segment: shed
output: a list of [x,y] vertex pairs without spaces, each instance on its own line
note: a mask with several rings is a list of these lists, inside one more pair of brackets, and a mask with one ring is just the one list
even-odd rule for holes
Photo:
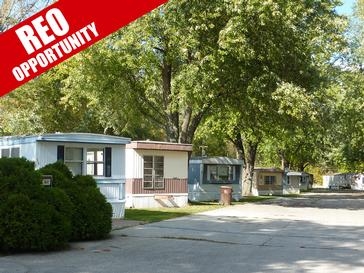
[[22,157],[35,162],[35,167],[40,168],[48,164],[61,160],[67,165],[74,175],[90,175],[94,177],[100,190],[105,196],[107,200],[113,207],[113,218],[124,218],[125,204],[125,145],[130,143],[130,139],[121,137],[86,133],[56,133],[54,134],[45,134],[33,136],[17,136],[1,137],[0,140],[1,157]]
[[212,201],[220,199],[220,186],[231,186],[233,191],[232,194],[233,199],[238,200],[241,198],[241,181],[243,161],[241,160],[225,157],[201,157],[197,158],[191,158],[189,162],[188,191],[189,200],[194,201]]
[[188,161],[189,155],[192,151],[192,145],[165,142],[149,141],[133,141],[126,146],[126,158],[127,162],[126,177],[126,206],[136,208],[171,207],[182,207],[188,205],[188,189],[187,185],[188,173]]
[[257,185],[258,193],[260,195],[279,195],[283,193],[283,181],[284,171],[278,168],[270,168],[258,167],[254,169],[254,173],[253,178],[255,185]]

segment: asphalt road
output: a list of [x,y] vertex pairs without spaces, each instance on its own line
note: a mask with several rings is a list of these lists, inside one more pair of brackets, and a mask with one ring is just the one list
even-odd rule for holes
[[43,254],[25,254],[0,257],[0,273],[56,273],[94,273],[105,272],[162,273],[194,272],[198,273],[227,272],[341,272],[364,272],[364,193],[355,194],[347,192],[338,194],[319,193],[306,195],[299,198],[281,198],[262,203],[236,205],[204,213],[151,224],[136,226],[113,231],[110,240],[72,244],[71,249],[66,251]]

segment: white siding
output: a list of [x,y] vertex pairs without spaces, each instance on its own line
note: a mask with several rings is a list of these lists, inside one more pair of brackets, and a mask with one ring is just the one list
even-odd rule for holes
[[[137,150],[127,149],[127,165],[128,178],[143,178],[143,156],[147,155],[156,156],[164,156],[164,178],[178,178],[183,179],[188,177],[188,152],[168,151],[146,150]],[[133,162],[133,166],[130,168],[130,162]]]
[[125,179],[125,167],[126,169],[125,162],[125,146],[117,145],[107,145],[107,146],[112,148],[112,177],[119,177]]
[[129,148],[125,149],[126,159],[126,165],[125,172],[126,178],[131,178],[129,179],[136,178],[142,178],[143,169],[139,169],[143,167],[139,164],[142,164],[142,158],[141,160],[140,155],[137,154],[134,149]]
[[125,196],[125,145],[92,144],[76,143],[48,142],[38,142],[37,156],[38,160],[37,168],[40,168],[46,165],[57,161],[57,146],[60,145],[67,147],[83,148],[83,156],[84,160],[82,173],[86,175],[86,154],[88,148],[100,148],[111,147],[112,151],[112,177],[94,177],[101,192],[106,198],[113,208],[113,218],[124,218]]
[[37,152],[36,150],[37,156],[36,168],[41,168],[48,164],[49,164],[53,163],[57,161],[57,145],[64,145],[62,144],[56,143],[42,142],[37,142]]
[[[12,145],[13,144],[1,146],[0,149],[15,148],[19,148],[19,156],[27,159],[34,162],[36,161],[36,143],[28,143],[24,144],[20,144]],[[1,154],[0,156],[1,158]]]

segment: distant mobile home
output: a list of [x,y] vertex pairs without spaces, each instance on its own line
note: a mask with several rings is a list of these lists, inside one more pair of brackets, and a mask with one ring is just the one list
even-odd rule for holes
[[231,186],[233,191],[232,194],[233,199],[238,200],[241,198],[241,181],[243,162],[244,161],[226,157],[201,157],[197,158],[191,158],[189,162],[188,192],[189,200],[194,201],[212,201],[220,199],[220,190],[221,186]]
[[268,168],[258,167],[254,169],[254,173],[253,178],[255,185],[257,185],[258,194],[261,195],[278,195],[283,194],[283,183],[284,171],[280,169],[276,168]]
[[324,188],[335,189],[350,189],[350,188],[354,190],[364,190],[364,174],[362,173],[338,173],[336,174],[323,176],[323,186]]
[[309,174],[305,172],[300,172],[290,171],[285,174],[286,176],[286,180],[284,181],[283,190],[283,194],[299,194],[301,189],[306,190],[308,189],[309,185],[310,176]]
[[354,175],[351,184],[351,189],[355,190],[359,190],[363,191],[364,189],[364,173],[358,173]]
[[135,208],[173,207],[182,207],[188,205],[188,189],[187,185],[188,173],[188,161],[189,155],[192,151],[192,145],[188,144],[181,144],[165,142],[147,141],[133,141],[126,146],[126,159],[127,163],[126,176],[126,207]]
[[125,204],[125,145],[130,143],[130,139],[121,137],[84,133],[56,133],[54,134],[46,134],[34,136],[22,136],[18,137],[12,136],[0,138],[1,157],[23,157],[34,162],[36,168],[40,168],[48,164],[58,161],[62,161],[67,165],[74,175],[90,175],[94,177],[100,190],[105,196],[107,200],[113,207],[113,218],[124,218]]

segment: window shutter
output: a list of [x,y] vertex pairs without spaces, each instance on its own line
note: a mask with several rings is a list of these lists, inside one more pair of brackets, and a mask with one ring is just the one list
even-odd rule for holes
[[112,158],[112,151],[111,147],[106,147],[105,150],[105,177],[110,177],[112,176],[111,167],[112,162],[110,161],[112,161],[111,156]]
[[57,161],[61,161],[64,162],[64,146],[60,145],[58,146],[57,147]]

